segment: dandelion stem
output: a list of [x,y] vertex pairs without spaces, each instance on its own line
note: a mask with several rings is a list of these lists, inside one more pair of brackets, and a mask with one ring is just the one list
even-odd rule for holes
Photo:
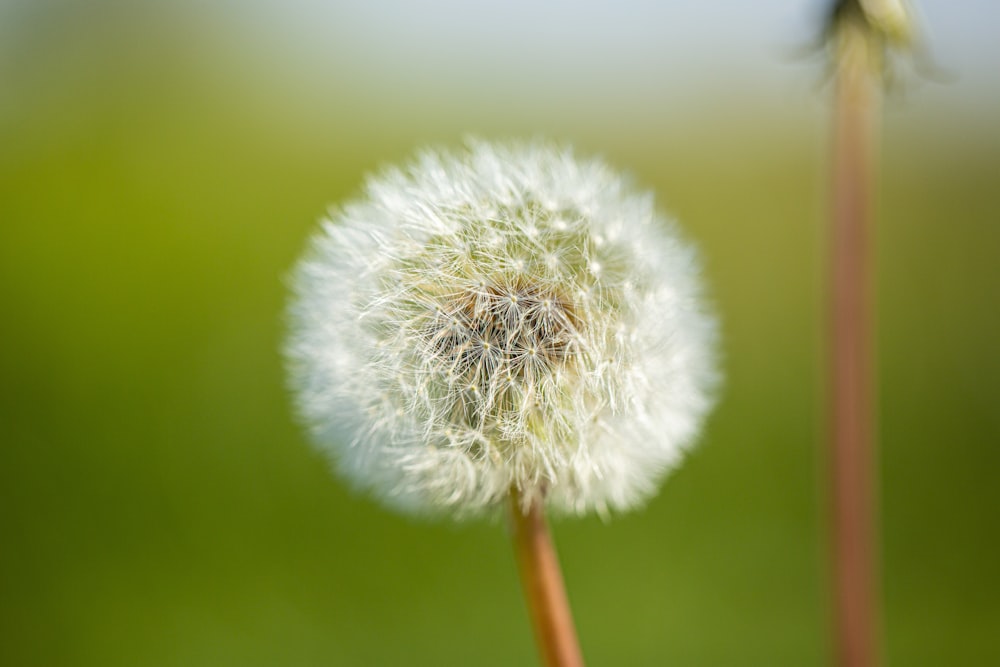
[[583,662],[556,552],[545,520],[541,499],[533,500],[526,512],[522,506],[520,494],[513,488],[510,495],[510,509],[514,543],[523,589],[543,663],[547,667],[583,667]]
[[872,667],[878,663],[875,546],[875,442],[873,434],[871,325],[869,293],[872,274],[870,242],[872,183],[874,175],[880,64],[867,27],[861,21],[842,20],[834,36],[835,86],[830,275],[830,450],[834,608],[834,639],[839,667]]

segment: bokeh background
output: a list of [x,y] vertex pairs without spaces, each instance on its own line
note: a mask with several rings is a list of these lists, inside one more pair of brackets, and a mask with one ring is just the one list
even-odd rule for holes
[[[817,40],[822,2],[409,2],[0,0],[0,664],[13,666],[531,665],[536,656],[503,524],[452,525],[403,519],[346,490],[292,420],[280,358],[287,273],[327,206],[358,193],[365,174],[428,143],[455,147],[469,133],[488,138],[551,136],[629,170],[701,245],[713,296],[724,323],[726,390],[700,445],[646,510],[615,519],[561,522],[554,526],[585,652],[591,665],[827,665],[829,653],[822,448],[823,233],[830,88]],[[878,241],[878,314],[885,654],[892,665],[1000,665],[1000,354],[1000,40],[1000,4],[925,0],[918,6],[930,52],[897,66],[896,86],[886,100]]]

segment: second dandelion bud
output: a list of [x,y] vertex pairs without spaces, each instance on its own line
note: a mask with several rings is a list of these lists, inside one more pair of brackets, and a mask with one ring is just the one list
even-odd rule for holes
[[622,178],[599,161],[577,161],[569,151],[540,144],[499,146],[475,142],[458,154],[427,152],[406,168],[389,170],[368,183],[366,196],[334,213],[297,269],[288,354],[300,410],[320,446],[331,453],[346,476],[390,504],[410,511],[476,515],[502,504],[513,487],[527,503],[538,501],[563,514],[627,509],[647,498],[695,435],[713,400],[715,322],[702,303],[695,252],[654,209],[650,196],[633,192]]

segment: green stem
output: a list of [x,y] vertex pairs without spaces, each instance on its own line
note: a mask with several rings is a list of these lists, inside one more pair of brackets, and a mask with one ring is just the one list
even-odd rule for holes
[[556,552],[550,536],[543,512],[543,505],[540,499],[532,500],[527,510],[522,505],[522,498],[515,488],[510,493],[510,511],[514,545],[520,572],[523,591],[527,603],[543,664],[547,667],[583,667],[583,662]]
[[878,663],[875,555],[875,452],[872,380],[872,329],[870,316],[872,185],[875,169],[875,138],[878,107],[877,88],[880,66],[867,25],[859,21],[843,20],[835,33],[836,90],[831,242],[830,381],[830,451],[832,499],[832,557],[834,572],[834,627],[837,662],[841,667],[872,667]]

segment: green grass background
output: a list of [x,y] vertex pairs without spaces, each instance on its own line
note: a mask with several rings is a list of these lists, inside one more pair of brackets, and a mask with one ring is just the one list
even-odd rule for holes
[[[326,92],[297,87],[255,47],[181,12],[136,13],[111,2],[102,12],[65,2],[59,11],[31,13],[0,54],[0,434],[0,663],[12,666],[529,665],[536,656],[504,525],[420,523],[393,515],[344,488],[291,419],[280,358],[287,273],[326,206],[357,193],[364,174],[427,143],[456,145],[467,131],[487,137],[550,135],[630,170],[702,247],[712,295],[723,320],[726,386],[700,446],[647,509],[604,523],[594,518],[554,526],[585,654],[592,665],[829,665],[822,448],[822,337],[826,123],[823,86],[790,86],[787,100],[753,105],[742,88],[706,94],[704,103],[671,117],[656,103],[637,109],[602,100],[600,114],[574,104],[504,107],[483,96],[466,103],[417,98],[410,107],[365,88],[364,77],[333,76]],[[892,665],[1000,665],[1000,409],[1000,302],[1000,145],[995,122],[976,125],[913,110],[913,102],[890,100],[884,136],[878,248],[879,380],[885,654]],[[822,77],[801,63],[789,65],[790,78]]]

